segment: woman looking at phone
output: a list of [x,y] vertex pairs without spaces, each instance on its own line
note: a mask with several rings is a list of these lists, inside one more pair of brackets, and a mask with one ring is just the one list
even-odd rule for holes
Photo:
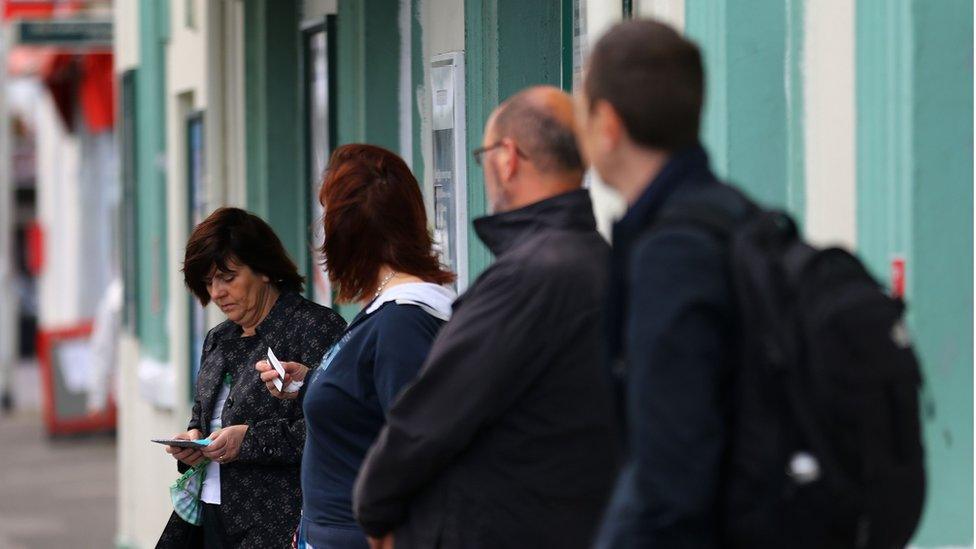
[[269,347],[281,360],[316,363],[341,334],[346,324],[333,310],[308,301],[300,295],[303,279],[270,226],[258,217],[238,208],[219,208],[194,229],[187,244],[183,269],[186,285],[204,307],[212,301],[228,319],[209,331],[204,341],[192,412],[187,430],[173,438],[191,440],[210,438],[210,444],[200,449],[168,446],[166,451],[178,460],[180,472],[209,459],[202,486],[202,527],[191,526],[174,512],[156,547],[235,547],[288,548],[300,517],[300,469],[306,433],[301,405],[272,398],[253,369],[253,364],[267,355]]

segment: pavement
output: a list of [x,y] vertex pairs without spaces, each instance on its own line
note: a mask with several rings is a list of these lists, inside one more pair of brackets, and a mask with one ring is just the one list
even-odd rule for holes
[[113,435],[72,436],[52,439],[47,435],[40,412],[40,396],[36,363],[28,362],[15,367],[14,386],[23,389],[15,395],[13,412],[4,415],[0,412],[0,549],[109,549],[114,547],[116,524],[116,445]]

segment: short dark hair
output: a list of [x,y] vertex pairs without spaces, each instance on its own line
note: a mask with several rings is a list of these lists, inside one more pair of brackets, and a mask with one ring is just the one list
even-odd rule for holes
[[696,45],[665,24],[647,19],[625,21],[614,26],[596,43],[589,60],[584,87],[591,109],[599,99],[607,101],[619,114],[631,138],[642,146],[666,150],[674,150],[697,143],[704,92],[704,76],[700,51]]
[[323,222],[324,240],[321,250],[328,275],[335,288],[337,302],[352,302],[367,298],[374,289],[381,264],[386,264],[398,272],[413,275],[426,281],[441,284],[452,282],[456,276],[443,267],[433,249],[433,241],[427,226],[426,212],[419,184],[404,161],[392,152],[376,146],[363,144],[349,144],[338,147],[332,155],[318,196],[325,210]]
[[495,133],[500,137],[511,137],[516,141],[527,157],[531,159],[542,173],[583,171],[584,169],[573,128],[567,126],[546,110],[531,101],[532,88],[518,93],[505,101],[499,108],[494,121]]
[[291,260],[278,237],[270,226],[259,217],[239,208],[223,207],[216,210],[194,228],[187,242],[182,270],[185,284],[205,307],[211,299],[207,286],[207,279],[215,269],[229,271],[228,263],[233,262],[245,265],[255,272],[269,277],[273,285],[281,292],[302,292],[304,278],[298,272],[295,263]]

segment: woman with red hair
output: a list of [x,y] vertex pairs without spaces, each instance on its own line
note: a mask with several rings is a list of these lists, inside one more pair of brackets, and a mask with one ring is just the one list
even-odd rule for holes
[[302,399],[307,431],[302,466],[303,515],[299,531],[299,547],[364,549],[369,546],[353,515],[351,497],[353,484],[364,457],[384,424],[387,411],[403,387],[412,380],[425,359],[438,329],[449,317],[455,293],[444,286],[456,278],[441,265],[433,249],[420,187],[401,157],[372,145],[353,144],[339,147],[332,155],[319,196],[324,209],[324,243],[321,249],[338,301],[362,304],[362,308],[335,345],[326,354],[319,366],[285,362],[284,393],[277,390],[273,382],[278,375],[264,360],[256,365],[271,394],[282,399]]

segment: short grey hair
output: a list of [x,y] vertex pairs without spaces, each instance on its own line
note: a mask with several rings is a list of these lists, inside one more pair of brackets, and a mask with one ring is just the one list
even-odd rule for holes
[[584,171],[584,167],[573,130],[544,109],[530,100],[528,91],[523,91],[508,99],[499,107],[495,120],[495,132],[499,138],[509,137],[515,140],[521,149],[543,173]]

